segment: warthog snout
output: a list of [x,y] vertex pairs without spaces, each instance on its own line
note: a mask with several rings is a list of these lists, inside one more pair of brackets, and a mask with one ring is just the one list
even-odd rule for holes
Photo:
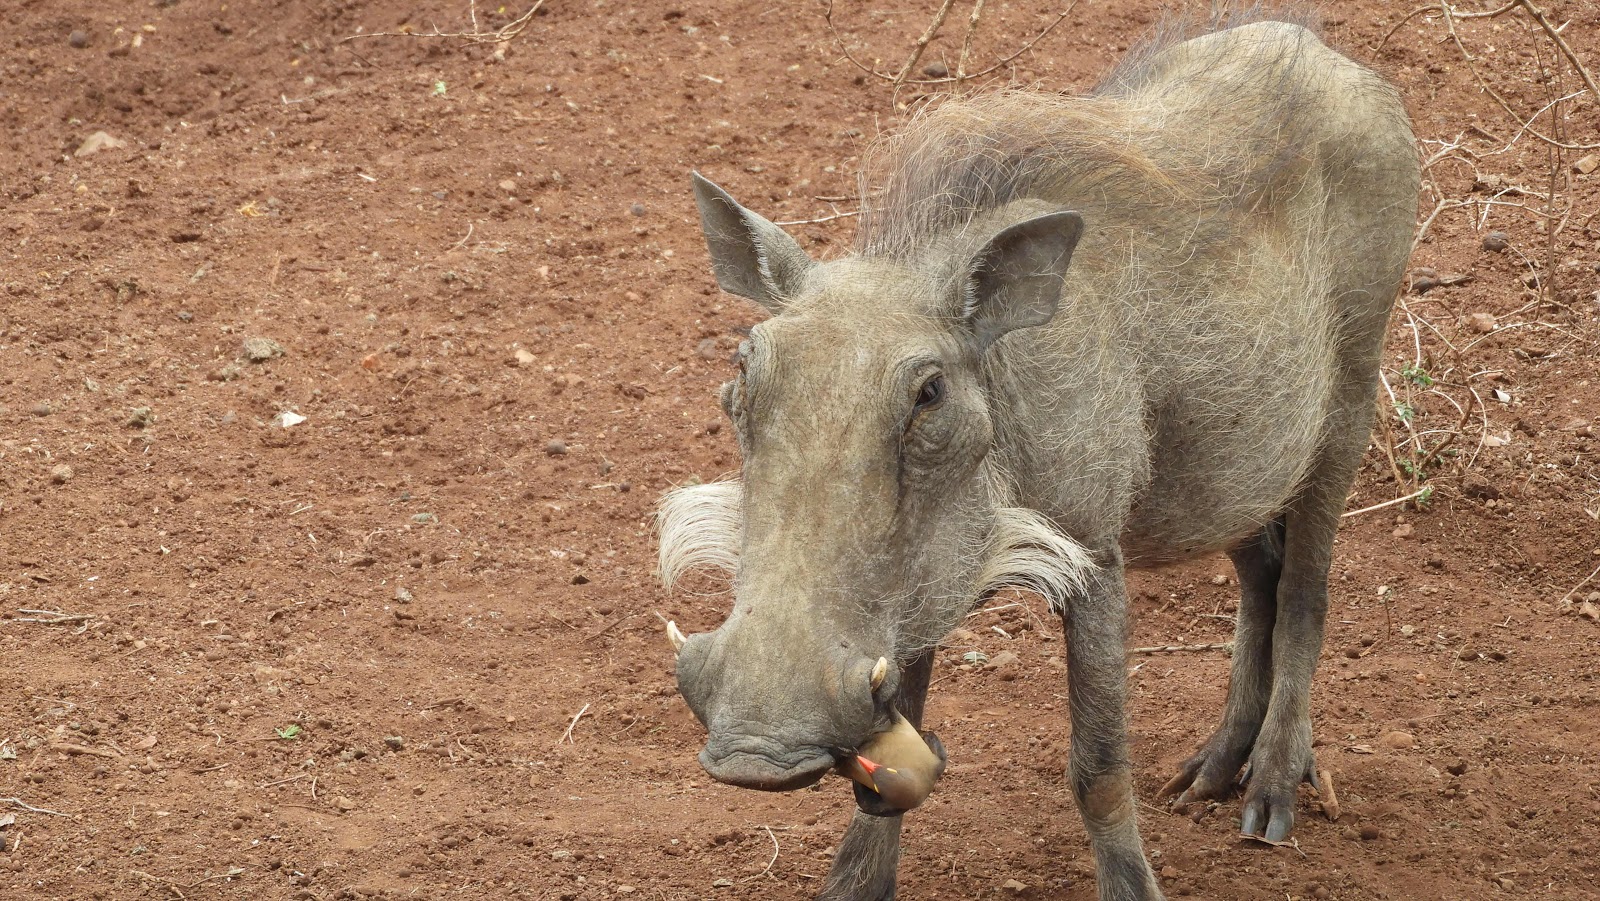
[[678,650],[677,666],[680,692],[709,733],[698,761],[711,777],[728,784],[770,791],[788,791],[815,783],[892,720],[888,702],[898,685],[898,669],[884,656],[866,653],[835,640],[830,648],[805,635],[775,640],[737,615],[717,631],[672,639]]

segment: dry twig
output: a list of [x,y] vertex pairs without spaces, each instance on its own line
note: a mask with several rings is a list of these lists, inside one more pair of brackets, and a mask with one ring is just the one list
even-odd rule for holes
[[60,611],[22,608],[17,611],[24,614],[31,614],[31,616],[17,617],[12,621],[21,623],[64,624],[82,622],[96,618],[96,614],[73,614]]
[[494,57],[503,61],[505,47],[526,29],[543,4],[544,0],[538,0],[524,13],[500,28],[492,31],[481,31],[478,23],[475,0],[469,0],[469,14],[472,30],[467,32],[442,32],[436,27],[430,32],[401,31],[397,32],[375,32],[350,35],[338,40],[337,45],[361,39],[380,37],[398,37],[458,39],[470,45],[495,45]]
[[589,709],[590,704],[586,703],[573,718],[566,729],[560,741],[565,741],[569,743],[575,743],[573,736],[573,730],[581,718]]
[[1582,588],[1586,585],[1598,575],[1600,575],[1600,565],[1569,591],[1558,603],[1558,607],[1565,604]]
[[1127,653],[1132,654],[1141,654],[1192,652],[1207,652],[1217,650],[1224,650],[1231,653],[1233,646],[1233,642],[1228,642],[1186,645],[1173,645],[1132,648]]
[[[923,86],[950,84],[983,77],[1002,69],[1030,50],[1068,17],[1079,0],[1070,0],[1066,8],[1049,24],[1015,51],[992,65],[976,73],[966,74],[959,63],[957,75],[925,79],[908,79],[909,68],[895,74],[883,73],[857,59],[845,45],[832,20],[832,0],[828,0],[822,17],[845,59],[862,72],[891,83],[897,87],[907,84]],[[969,21],[969,32],[965,42],[970,46],[971,30],[976,28],[980,13],[976,8]],[[947,0],[936,17],[936,23],[941,25],[951,3]],[[912,57],[910,64],[914,64],[921,54],[920,48]]]
[[123,756],[115,751],[64,742],[54,742],[48,746],[50,750],[61,752],[71,755],[78,755],[91,756],[108,759],[113,759]]
[[847,211],[826,216],[809,219],[778,221],[773,224],[780,226],[790,226],[808,224],[818,224],[862,215],[862,211]]
[[943,0],[942,4],[928,27],[917,41],[907,61],[895,77],[893,83],[897,87],[904,83],[907,77],[918,63],[928,44],[941,28],[955,0]]
[[0,804],[8,804],[28,812],[43,814],[61,817],[71,816],[69,814],[33,806],[16,797],[0,797]]
[[772,855],[765,868],[759,873],[753,875],[743,880],[745,882],[750,882],[767,875],[771,870],[779,855],[779,844],[771,828],[765,825],[761,826],[767,833],[773,844],[774,848]]

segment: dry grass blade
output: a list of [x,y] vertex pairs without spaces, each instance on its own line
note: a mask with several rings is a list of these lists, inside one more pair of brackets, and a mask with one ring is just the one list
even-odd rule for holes
[[1347,518],[1402,504],[1409,501],[1432,493],[1431,487],[1426,487],[1406,495],[1366,507],[1343,513],[1342,517]]

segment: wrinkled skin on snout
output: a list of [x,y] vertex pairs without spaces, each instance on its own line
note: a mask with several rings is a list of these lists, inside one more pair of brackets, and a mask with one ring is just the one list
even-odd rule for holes
[[[724,386],[721,399],[743,453],[742,488],[727,501],[737,505],[735,604],[720,629],[683,639],[677,663],[680,692],[709,733],[699,762],[718,781],[757,789],[788,790],[812,784],[892,724],[904,668],[951,629],[974,601],[996,521],[996,477],[987,458],[993,435],[982,360],[987,345],[1011,329],[1041,324],[1052,315],[1080,222],[1074,213],[1043,210],[1038,217],[976,237],[966,249],[939,248],[938,258],[962,261],[954,272],[857,257],[814,264],[784,232],[739,205],[718,188],[696,176],[696,191],[718,281],[724,290],[755,300],[772,313],[740,348],[737,377]],[[861,807],[879,815],[897,812],[868,793]],[[920,719],[922,685],[911,707]]]

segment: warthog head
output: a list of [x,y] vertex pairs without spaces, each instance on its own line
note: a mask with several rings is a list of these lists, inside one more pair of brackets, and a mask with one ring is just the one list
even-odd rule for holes
[[1004,333],[1049,322],[1059,301],[1064,273],[1082,227],[1079,215],[1039,205],[985,227],[981,221],[916,261],[857,256],[814,263],[790,236],[696,175],[696,195],[717,281],[725,291],[754,300],[772,314],[740,348],[737,375],[720,393],[743,456],[742,479],[679,488],[663,498],[660,515],[661,573],[667,583],[696,565],[717,565],[736,573],[734,609],[717,631],[685,637],[670,624],[681,694],[710,733],[699,762],[720,782],[768,790],[787,790],[812,784],[874,734],[890,727],[902,666],[938,642],[987,590],[1017,584],[1060,598],[1092,565],[1084,551],[1031,511],[1010,507],[1002,467],[991,458],[997,410],[986,353]]

